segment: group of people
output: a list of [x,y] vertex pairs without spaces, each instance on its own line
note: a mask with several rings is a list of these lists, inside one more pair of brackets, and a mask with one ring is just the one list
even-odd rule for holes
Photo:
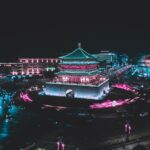
[[57,150],[65,150],[65,143],[64,145],[62,138],[63,140],[63,137],[59,137],[57,143]]

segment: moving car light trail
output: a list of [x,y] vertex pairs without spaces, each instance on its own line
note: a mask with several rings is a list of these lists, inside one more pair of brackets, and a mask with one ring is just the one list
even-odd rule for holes
[[110,101],[112,100],[106,100],[105,102],[101,103],[95,103],[89,106],[91,109],[95,109],[110,108],[120,106],[121,106],[132,103],[139,99],[139,97],[136,97],[132,99],[122,99],[115,101],[117,100]]
[[134,88],[130,86],[127,84],[115,84],[111,86],[114,87],[119,88],[124,90],[129,91],[135,92]]

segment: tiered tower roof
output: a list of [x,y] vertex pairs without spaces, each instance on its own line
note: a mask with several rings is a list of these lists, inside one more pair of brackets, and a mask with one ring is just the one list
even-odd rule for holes
[[64,59],[69,60],[76,60],[79,59],[77,60],[81,59],[81,60],[85,59],[83,60],[88,59],[94,59],[95,61],[96,58],[87,52],[83,49],[82,50],[81,45],[79,42],[78,46],[79,47],[72,52],[64,56],[58,57],[61,59],[66,60]]

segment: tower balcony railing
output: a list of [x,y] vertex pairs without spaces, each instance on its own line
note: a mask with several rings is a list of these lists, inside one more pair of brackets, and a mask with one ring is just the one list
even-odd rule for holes
[[103,83],[109,80],[107,77],[105,80],[95,80],[91,82],[79,82],[81,81],[77,82],[73,82],[69,81],[71,82],[67,81],[55,80],[52,80],[46,83],[58,84],[69,85],[85,86],[98,86]]

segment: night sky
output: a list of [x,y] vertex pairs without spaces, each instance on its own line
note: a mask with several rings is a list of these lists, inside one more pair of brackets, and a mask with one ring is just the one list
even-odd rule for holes
[[[53,13],[48,11],[44,4],[43,8],[38,7],[35,16],[31,13],[27,11],[26,6],[23,12],[21,7],[19,8],[20,10],[15,12],[15,14],[11,12],[7,16],[4,16],[4,21],[1,20],[0,37],[0,61],[16,61],[18,57],[57,57],[68,53],[77,48],[77,43],[80,42],[82,43],[82,48],[86,50],[91,53],[98,53],[102,50],[108,50],[113,51],[119,53],[125,53],[131,56],[135,56],[141,53],[146,53],[150,52],[150,23],[139,20],[144,17],[141,17],[141,12],[137,14],[135,22],[135,15],[133,18],[130,13],[122,15],[120,15],[120,11],[116,11],[116,14],[113,13],[115,8],[111,9],[108,8],[112,5],[107,6],[107,12],[102,6],[98,9],[102,11],[93,13],[91,9],[87,8],[88,12],[84,10],[80,11],[75,6],[74,12],[71,17],[66,14],[71,13],[71,8],[64,14],[65,8],[59,9],[57,8]],[[56,7],[62,7],[60,5]],[[85,4],[83,8],[81,9],[85,8]],[[98,14],[97,16],[94,14]]]

